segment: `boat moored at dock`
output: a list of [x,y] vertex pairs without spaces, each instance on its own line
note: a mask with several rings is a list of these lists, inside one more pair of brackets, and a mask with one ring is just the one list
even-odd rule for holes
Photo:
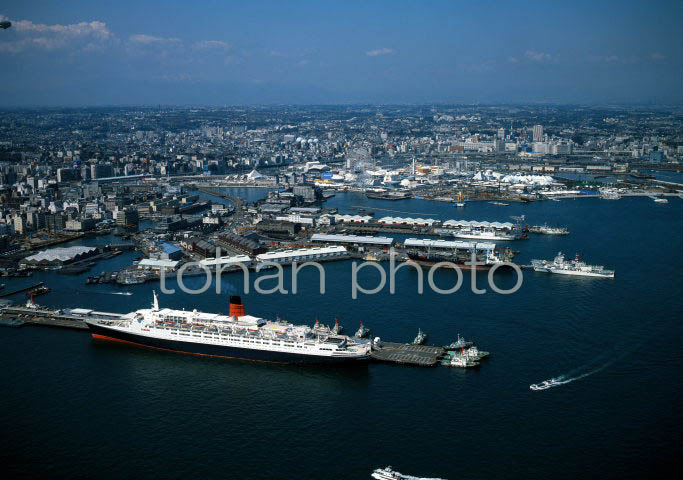
[[369,329],[364,326],[362,321],[361,320],[359,328],[356,332],[354,336],[356,338],[364,338],[370,335],[370,329]]
[[[486,242],[462,241],[454,241],[410,238],[405,240],[404,244],[408,258],[418,264],[428,266],[432,266],[444,262],[455,265],[461,269],[489,270],[497,264],[513,261],[512,251],[508,249],[496,250],[496,243]],[[476,259],[476,265],[472,265],[472,252]]]
[[414,340],[412,341],[413,345],[420,345],[424,344],[427,338],[427,334],[425,333],[420,329],[418,329],[418,333]]
[[543,260],[532,260],[532,264],[534,271],[539,272],[558,274],[565,275],[610,278],[614,278],[615,274],[613,270],[606,269],[602,266],[589,265],[579,259],[578,255],[572,260],[566,260],[561,251],[556,256],[553,261]]
[[554,227],[546,225],[537,226],[533,226],[529,227],[529,232],[547,235],[567,235],[570,233],[568,229],[564,227]]
[[357,364],[367,362],[370,358],[371,344],[357,341],[349,337],[320,331],[316,333],[310,326],[296,325],[283,321],[271,321],[245,314],[244,307],[239,296],[231,296],[229,315],[159,308],[157,297],[155,293],[152,308],[138,310],[122,316],[107,318],[85,318],[94,339],[110,340],[163,350],[207,356],[231,358],[280,363],[317,364]]

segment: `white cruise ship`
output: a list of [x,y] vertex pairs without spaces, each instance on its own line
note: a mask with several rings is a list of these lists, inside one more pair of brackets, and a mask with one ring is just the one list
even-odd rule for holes
[[141,309],[119,317],[103,318],[86,318],[85,322],[91,330],[93,338],[133,344],[163,350],[207,356],[233,358],[280,363],[357,364],[368,361],[370,357],[371,346],[369,342],[330,333],[322,334],[305,325],[296,325],[279,320],[271,321],[245,314],[240,296],[230,296],[230,315],[159,308],[158,299],[154,293],[153,306],[148,309]]
[[552,262],[545,260],[532,260],[533,271],[557,274],[579,276],[583,276],[609,278],[614,278],[615,274],[614,270],[608,270],[601,266],[589,265],[579,259],[578,254],[574,260],[566,260],[563,254],[559,252]]

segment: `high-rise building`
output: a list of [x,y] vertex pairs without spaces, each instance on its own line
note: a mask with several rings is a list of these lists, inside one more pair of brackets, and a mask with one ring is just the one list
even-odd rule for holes
[[137,210],[133,209],[125,208],[118,211],[116,215],[116,224],[121,227],[128,228],[132,228],[137,227],[139,220],[139,216]]
[[544,135],[543,126],[541,125],[535,125],[533,128],[533,141],[536,142],[542,142],[543,140],[543,133]]
[[114,175],[114,172],[111,164],[105,164],[100,163],[96,164],[92,164],[90,167],[90,179],[96,179],[110,177]]
[[70,168],[57,168],[57,182],[61,183],[69,181],[76,179],[75,169]]

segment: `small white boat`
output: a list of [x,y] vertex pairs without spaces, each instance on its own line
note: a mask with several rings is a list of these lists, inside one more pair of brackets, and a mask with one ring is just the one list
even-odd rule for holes
[[415,477],[416,476],[405,475],[393,470],[391,466],[387,466],[386,468],[382,469],[381,468],[375,469],[371,475],[371,477],[377,480],[444,480],[446,479],[437,478]]
[[539,383],[530,385],[530,389],[535,391],[544,390],[550,388],[554,386],[557,386],[562,384],[563,383],[555,379],[551,379]]

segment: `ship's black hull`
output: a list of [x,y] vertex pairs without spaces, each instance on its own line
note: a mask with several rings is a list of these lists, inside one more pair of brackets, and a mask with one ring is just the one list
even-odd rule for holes
[[[409,259],[418,264],[424,266],[432,266],[438,263],[445,262],[456,265],[460,270],[471,270],[473,266],[464,263],[460,260],[448,256],[424,254],[408,253]],[[478,265],[474,268],[477,270],[490,270],[493,265],[489,264]],[[454,268],[450,266],[444,266],[444,268]]]
[[254,361],[287,364],[322,364],[345,365],[360,365],[365,364],[370,360],[369,356],[357,358],[331,357],[298,354],[283,352],[259,350],[227,346],[187,342],[149,337],[126,332],[122,332],[99,325],[87,322],[94,339],[120,342],[148,348],[202,356],[227,358]]

